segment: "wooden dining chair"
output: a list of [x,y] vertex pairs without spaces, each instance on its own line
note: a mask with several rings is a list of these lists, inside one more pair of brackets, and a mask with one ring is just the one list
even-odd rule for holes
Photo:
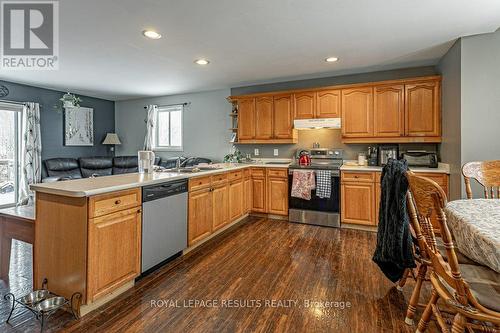
[[[438,304],[438,300],[442,300],[454,315],[452,322],[451,333],[457,333],[464,332],[466,328],[470,332],[477,330],[485,332],[498,332],[500,328],[500,274],[484,266],[463,264],[459,264],[444,212],[446,197],[440,186],[432,180],[408,172],[407,176],[412,197],[410,210],[414,212],[410,216],[414,223],[419,225],[420,230],[430,231],[421,242],[427,258],[423,258],[432,269],[429,274],[432,287],[431,297],[422,315],[416,332],[423,333],[427,328],[430,320],[433,315],[443,332],[450,332],[448,322]],[[433,234],[430,219],[432,211],[436,212],[444,245],[446,260],[438,248],[435,235]]]
[[473,178],[484,188],[484,198],[495,198],[495,192],[497,199],[500,199],[500,160],[493,160],[491,161],[482,161],[465,163],[462,168],[462,172],[464,179],[467,197],[469,199],[473,198],[470,179]]

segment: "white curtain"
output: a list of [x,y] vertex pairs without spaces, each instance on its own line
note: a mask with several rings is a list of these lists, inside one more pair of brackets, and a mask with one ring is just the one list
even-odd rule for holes
[[146,129],[146,133],[145,138],[144,145],[143,149],[151,151],[153,149],[154,131],[156,120],[156,115],[158,107],[157,105],[148,105],[147,108]]
[[41,150],[40,113],[39,103],[25,103],[22,111],[20,163],[20,181],[19,188],[18,205],[24,205],[33,202],[33,194],[29,187],[30,184],[39,183],[41,180]]

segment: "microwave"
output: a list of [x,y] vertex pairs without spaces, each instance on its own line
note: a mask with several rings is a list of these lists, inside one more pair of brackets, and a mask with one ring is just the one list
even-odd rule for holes
[[402,158],[407,160],[409,167],[419,167],[438,168],[438,162],[437,153],[433,152],[417,151],[407,151],[402,154]]

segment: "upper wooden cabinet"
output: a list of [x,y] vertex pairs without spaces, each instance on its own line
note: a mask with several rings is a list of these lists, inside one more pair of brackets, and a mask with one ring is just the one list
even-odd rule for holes
[[408,136],[441,136],[440,88],[439,82],[435,81],[434,81],[405,85],[405,134]]
[[292,97],[291,93],[284,95],[274,96],[274,120],[273,118],[274,137],[278,139],[291,139],[293,136],[293,118]]
[[315,117],[316,109],[316,92],[303,92],[294,94],[295,114],[294,119],[310,119]]
[[260,97],[256,98],[255,107],[255,139],[271,139],[273,136],[273,97]]
[[316,118],[337,118],[341,116],[341,90],[325,90],[317,92],[316,97],[317,95],[317,101]]
[[238,101],[238,136],[239,140],[252,139],[255,137],[255,98],[249,98],[247,99],[242,99]]
[[374,135],[384,137],[398,137],[404,135],[404,85],[393,85],[389,86],[376,86],[374,89]]
[[361,88],[345,89],[342,90],[342,133],[343,137],[368,137],[373,136],[373,87],[359,87]]

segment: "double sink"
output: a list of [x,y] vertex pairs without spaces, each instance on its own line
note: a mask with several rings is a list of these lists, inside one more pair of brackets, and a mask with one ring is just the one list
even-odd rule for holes
[[[206,171],[220,170],[225,168],[223,167],[198,166],[195,166],[191,167],[171,168],[162,170],[161,172],[190,173],[194,173]],[[261,164],[266,165],[287,165],[291,162],[271,161],[269,162],[260,163],[258,162],[251,162],[247,164],[257,165]]]

